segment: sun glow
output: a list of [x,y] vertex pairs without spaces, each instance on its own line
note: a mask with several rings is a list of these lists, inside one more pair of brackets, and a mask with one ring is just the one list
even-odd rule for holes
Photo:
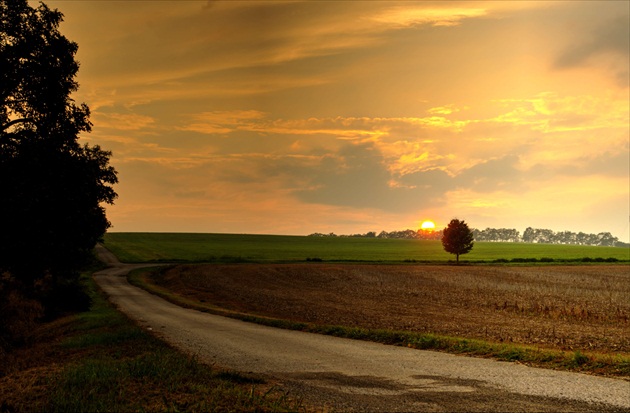
[[421,229],[427,231],[431,231],[435,229],[435,223],[432,221],[428,220],[421,223]]

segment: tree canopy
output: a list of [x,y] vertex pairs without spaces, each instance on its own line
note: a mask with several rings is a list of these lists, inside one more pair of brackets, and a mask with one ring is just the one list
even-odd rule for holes
[[445,251],[456,255],[457,263],[459,263],[459,255],[468,253],[472,250],[474,243],[473,234],[464,220],[452,219],[448,225],[443,231],[443,235],[441,240]]
[[76,104],[70,95],[79,88],[75,79],[79,66],[75,58],[78,47],[58,31],[64,15],[42,3],[36,8],[31,7],[26,0],[0,0],[0,195],[0,273],[8,273],[28,289],[38,280],[46,276],[57,280],[74,274],[79,266],[110,225],[102,203],[112,204],[117,195],[112,186],[117,183],[117,171],[108,164],[112,153],[102,150],[98,145],[90,146],[79,142],[80,134],[92,131],[87,104]]

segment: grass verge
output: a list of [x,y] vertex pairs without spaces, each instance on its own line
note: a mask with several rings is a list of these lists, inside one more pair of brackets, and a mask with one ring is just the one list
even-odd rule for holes
[[554,350],[514,343],[498,343],[481,340],[406,331],[398,331],[327,325],[322,325],[272,318],[226,310],[222,308],[183,297],[152,283],[150,279],[152,272],[158,270],[154,268],[135,271],[129,274],[129,282],[178,305],[206,312],[274,327],[315,333],[420,349],[427,349],[520,363],[538,367],[589,373],[598,375],[630,378],[630,356],[603,354],[594,352],[566,351]]
[[264,412],[305,410],[300,401],[290,398],[288,394],[256,377],[212,368],[170,347],[133,323],[109,303],[87,274],[84,279],[91,291],[93,303],[90,311],[61,319],[41,327],[42,332],[31,346],[19,349],[7,361],[8,367],[2,369],[4,375],[0,377],[0,412],[29,411],[63,412],[72,411],[249,411]]

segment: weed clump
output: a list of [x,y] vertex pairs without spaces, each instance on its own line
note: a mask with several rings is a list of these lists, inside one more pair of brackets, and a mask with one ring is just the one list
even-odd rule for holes
[[411,341],[410,345],[415,348],[420,349],[438,349],[443,347],[444,345],[440,337],[434,335],[428,334],[424,334]]
[[581,366],[589,362],[590,361],[589,357],[581,353],[580,350],[575,351],[575,352],[571,361],[574,366]]

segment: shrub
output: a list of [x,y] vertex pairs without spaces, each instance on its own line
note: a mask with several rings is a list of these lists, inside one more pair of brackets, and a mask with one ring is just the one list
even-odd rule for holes
[[510,260],[512,261],[510,262],[517,263],[530,263],[539,261],[535,258],[514,258]]
[[27,298],[16,288],[10,285],[4,285],[0,284],[0,313],[2,316],[0,319],[0,355],[13,346],[22,344],[28,341],[38,321],[44,313],[42,304],[35,300]]
[[89,294],[86,285],[80,281],[78,274],[71,274],[66,277],[55,281],[51,279],[44,279],[40,286],[39,295],[45,310],[45,317],[48,319],[53,319],[63,314],[73,312],[83,312],[89,310],[92,302]]

